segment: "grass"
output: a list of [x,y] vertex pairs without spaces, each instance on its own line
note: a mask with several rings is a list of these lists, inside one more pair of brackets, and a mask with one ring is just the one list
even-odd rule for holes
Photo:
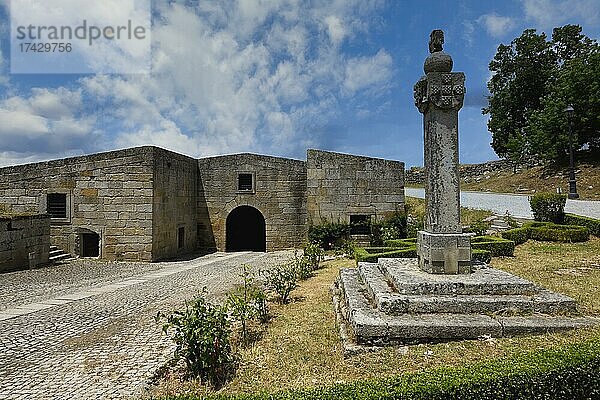
[[[241,351],[241,361],[235,378],[220,391],[226,393],[273,391],[297,387],[307,387],[396,375],[407,372],[442,366],[458,366],[493,358],[516,355],[526,351],[550,348],[600,337],[600,328],[588,329],[526,337],[483,340],[471,340],[447,343],[385,348],[377,352],[363,354],[344,359],[336,325],[329,290],[341,267],[354,267],[354,261],[343,259],[325,263],[325,268],[318,271],[315,277],[301,283],[298,289],[293,292],[293,301],[286,306],[272,305],[273,320],[269,323],[260,340]],[[491,265],[520,275],[550,289],[572,296],[579,302],[579,309],[586,314],[600,316],[600,239],[592,238],[589,242],[573,244],[546,243],[530,241],[516,248],[515,257],[493,258]],[[205,394],[209,391],[201,385],[170,380],[163,383],[158,393],[166,394],[185,393]]]

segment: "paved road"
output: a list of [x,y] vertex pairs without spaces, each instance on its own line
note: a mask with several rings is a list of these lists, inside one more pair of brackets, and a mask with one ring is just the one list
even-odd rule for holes
[[149,264],[139,263],[107,263],[79,261],[60,266],[37,270],[0,274],[0,399],[109,399],[134,398],[140,395],[158,368],[171,358],[173,347],[171,340],[160,332],[160,328],[153,320],[158,311],[169,311],[181,307],[185,299],[189,299],[206,287],[211,298],[220,298],[238,281],[242,263],[247,263],[260,270],[283,263],[293,256],[290,251],[271,253],[217,253],[188,261]]
[[[512,216],[522,218],[533,218],[529,203],[529,197],[525,195],[502,194],[485,192],[477,192],[461,191],[461,206],[479,209],[484,209],[489,210],[497,214],[505,214],[507,210]],[[600,201],[568,200],[565,207],[566,212],[590,217],[600,219]],[[424,189],[420,188],[406,188],[405,192],[407,196],[424,198]]]

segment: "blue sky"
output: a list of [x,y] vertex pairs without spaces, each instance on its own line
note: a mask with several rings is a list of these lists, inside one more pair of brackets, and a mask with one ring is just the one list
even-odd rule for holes
[[[151,144],[197,157],[238,152],[251,152],[304,159],[307,147],[401,160],[409,166],[422,164],[422,117],[413,105],[413,85],[421,75],[431,29],[445,30],[445,50],[454,57],[454,71],[465,71],[467,90],[465,105],[459,114],[460,150],[461,162],[474,163],[497,158],[489,145],[491,138],[480,110],[485,104],[488,64],[500,43],[507,44],[527,27],[550,33],[553,27],[570,23],[582,25],[585,34],[597,40],[600,35],[600,0],[458,0],[436,1],[333,0],[307,1],[293,0],[153,1],[152,73],[148,75],[103,75],[9,74],[10,25],[8,0],[0,0],[0,166]],[[83,5],[91,0],[79,0]]]

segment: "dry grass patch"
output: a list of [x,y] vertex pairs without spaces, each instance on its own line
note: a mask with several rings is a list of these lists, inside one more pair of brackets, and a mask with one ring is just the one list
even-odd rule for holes
[[[264,331],[261,339],[249,347],[241,350],[241,362],[235,377],[221,392],[228,393],[274,391],[297,387],[327,386],[337,382],[344,382],[397,375],[406,372],[441,366],[457,366],[500,357],[517,355],[524,352],[578,342],[600,336],[600,328],[589,329],[527,337],[478,340],[384,348],[377,352],[361,354],[344,360],[331,300],[330,287],[340,268],[355,266],[354,261],[344,259],[325,263],[325,268],[318,271],[315,277],[303,282],[292,294],[292,302],[287,305],[272,305],[273,318]],[[520,275],[546,287],[576,298],[585,314],[600,315],[600,297],[598,293],[600,282],[600,239],[594,238],[588,242],[573,244],[550,244],[531,241],[518,247],[514,257],[494,258],[494,266]],[[167,393],[195,392],[200,394],[207,393],[205,388],[192,384],[171,384]],[[557,273],[565,268],[581,268],[582,276]]]

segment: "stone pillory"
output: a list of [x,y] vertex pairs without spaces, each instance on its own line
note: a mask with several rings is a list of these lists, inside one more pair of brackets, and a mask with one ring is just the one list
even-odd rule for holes
[[460,207],[458,133],[458,112],[462,106],[465,92],[465,77],[463,72],[452,72],[453,62],[451,56],[443,51],[444,36],[442,30],[435,30],[431,33],[429,47],[430,54],[425,61],[424,66],[425,75],[416,84],[414,88],[415,105],[423,115],[426,216],[425,229],[418,233],[417,250],[420,269],[428,273],[447,274],[471,273],[471,251],[469,234],[462,234],[460,219]]

